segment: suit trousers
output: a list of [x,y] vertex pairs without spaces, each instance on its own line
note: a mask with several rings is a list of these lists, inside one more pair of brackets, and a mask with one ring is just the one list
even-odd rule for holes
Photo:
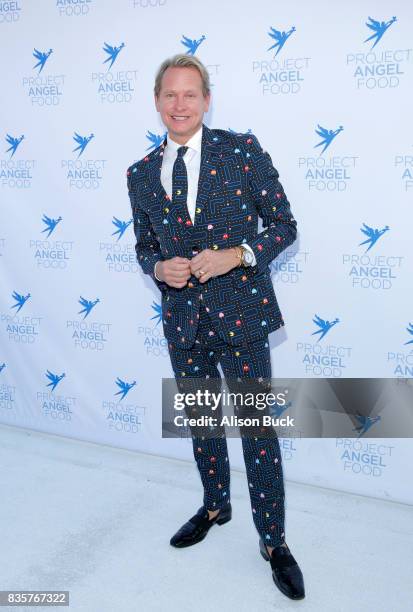
[[[251,378],[260,379],[271,379],[271,364],[268,337],[249,344],[238,346],[231,346],[222,340],[213,326],[205,308],[201,303],[198,328],[194,345],[189,350],[169,345],[169,352],[174,375],[178,383],[187,377],[217,379],[220,386],[221,378],[217,365],[220,364],[226,380]],[[265,437],[254,437],[249,431],[240,426],[240,432],[254,524],[259,534],[268,546],[278,546],[284,542],[285,504],[284,482],[280,448],[277,436],[273,430]],[[214,437],[192,435],[193,451],[204,489],[203,503],[206,508],[212,511],[224,508],[230,501],[230,467],[224,426],[218,426]]]

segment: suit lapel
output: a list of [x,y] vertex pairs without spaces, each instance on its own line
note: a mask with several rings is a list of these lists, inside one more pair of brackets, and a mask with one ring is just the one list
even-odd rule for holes
[[164,151],[166,144],[166,140],[145,159],[147,163],[147,172],[151,187],[153,190],[154,195],[159,202],[164,206],[169,199],[161,182],[161,170]]
[[203,125],[200,171],[198,185],[197,198],[195,214],[195,223],[199,220],[204,209],[210,197],[211,192],[215,186],[219,175],[217,167],[219,160],[219,156],[221,152],[220,138],[214,135],[213,131]]

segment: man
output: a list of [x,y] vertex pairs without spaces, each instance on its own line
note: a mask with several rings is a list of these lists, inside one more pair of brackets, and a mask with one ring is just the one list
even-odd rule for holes
[[[167,140],[143,159],[128,169],[128,187],[133,213],[137,258],[144,272],[152,277],[162,293],[163,325],[175,378],[219,379],[218,362],[227,379],[271,379],[271,367],[268,334],[284,324],[275,296],[269,270],[270,262],[296,239],[296,224],[269,154],[263,151],[255,136],[208,129],[202,122],[210,102],[209,76],[201,62],[193,56],[177,55],[163,62],[155,79],[155,105],[168,131]],[[304,586],[301,571],[285,542],[284,525],[284,489],[280,449],[276,435],[263,439],[249,435],[241,435],[254,523],[260,535],[260,550],[263,557],[271,562],[273,578],[279,589],[292,600],[304,598]],[[193,450],[204,488],[204,505],[171,539],[171,545],[179,548],[199,543],[214,524],[222,525],[230,520],[232,515],[229,486],[230,474],[225,433],[222,429],[215,438],[193,436]],[[258,234],[258,216],[262,219],[264,230]]]

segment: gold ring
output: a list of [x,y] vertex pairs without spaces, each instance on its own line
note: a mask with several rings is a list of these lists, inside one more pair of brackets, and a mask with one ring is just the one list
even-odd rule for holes
[[203,274],[205,273],[201,270],[199,270],[199,276],[205,275]]

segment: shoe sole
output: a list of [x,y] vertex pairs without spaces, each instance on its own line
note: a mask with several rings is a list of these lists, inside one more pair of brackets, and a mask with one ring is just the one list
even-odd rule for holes
[[232,516],[229,516],[225,518],[221,518],[220,520],[217,520],[215,524],[222,525],[226,524],[228,522],[232,519]]

